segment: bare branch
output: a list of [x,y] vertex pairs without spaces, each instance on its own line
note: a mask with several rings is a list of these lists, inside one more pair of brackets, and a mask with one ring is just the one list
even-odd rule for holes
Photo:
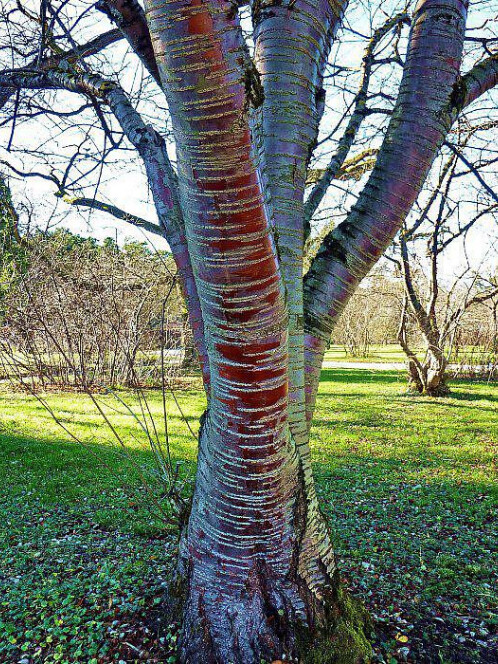
[[463,235],[474,226],[474,224],[478,221],[484,216],[491,213],[493,211],[498,209],[498,203],[488,208],[482,210],[472,218],[463,226],[455,233],[453,234],[443,242],[440,245],[438,249],[438,253],[441,253],[445,249],[455,240]]
[[305,206],[304,222],[307,226],[323,198],[332,180],[336,178],[354,142],[361,124],[367,113],[366,104],[369,85],[373,66],[375,62],[374,53],[379,42],[395,27],[404,23],[410,23],[407,12],[403,12],[391,18],[375,31],[365,51],[362,64],[362,76],[360,86],[354,101],[354,110],[335,153],[332,157],[320,180],[316,183],[307,200]]
[[[115,29],[106,32],[100,35],[83,45],[77,45],[74,49],[67,51],[60,51],[53,55],[46,57],[37,65],[36,60],[27,66],[27,70],[34,66],[37,70],[46,70],[68,65],[73,66],[81,60],[96,54],[123,38],[123,36],[119,30]],[[15,89],[2,89],[0,92],[0,110],[8,102]],[[23,71],[23,68],[18,71]]]
[[474,175],[481,185],[493,199],[498,204],[498,195],[486,182],[477,168],[464,156],[462,152],[458,147],[451,143],[447,141],[445,145],[450,148],[459,159],[468,167],[470,172]]
[[61,198],[66,203],[78,207],[85,207],[102,211],[107,213],[118,219],[122,220],[145,231],[149,232],[164,238],[164,233],[161,227],[138,216],[124,211],[116,206],[102,202],[92,198],[82,197],[74,197],[62,192],[57,192],[56,196]]

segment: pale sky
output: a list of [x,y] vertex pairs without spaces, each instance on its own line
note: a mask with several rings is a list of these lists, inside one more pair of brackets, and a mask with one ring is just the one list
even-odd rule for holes
[[[92,235],[100,239],[111,236],[123,242],[126,237],[138,240],[151,240],[156,248],[167,248],[166,242],[156,236],[150,236],[104,213],[83,209],[78,210],[55,198],[53,184],[38,178],[29,178],[23,181],[12,179],[11,183],[16,201],[30,200],[37,223],[42,227],[55,222],[83,235]],[[8,155],[4,148],[0,149],[0,159],[5,159],[25,171],[37,170],[48,174],[52,167],[61,172],[68,157],[82,140],[82,131],[67,130],[54,137],[58,133],[56,117],[27,122],[19,120],[15,128],[13,144],[16,148],[34,151],[32,157],[12,150]],[[98,198],[152,221],[156,218],[139,161],[135,154],[126,151],[117,162],[106,166],[100,174],[97,168],[91,177],[95,183],[98,179]],[[345,29],[339,33],[339,39],[332,52],[331,62],[356,68],[361,60],[365,41],[347,29],[353,25],[356,32],[367,34],[385,21],[386,1],[375,0],[367,5],[357,2],[346,14]],[[491,265],[497,265],[490,238],[496,235],[496,223],[490,219],[468,235],[467,250],[473,263],[477,264],[484,260]],[[327,95],[328,110],[324,117],[321,136],[329,134],[349,104],[357,84],[353,79],[348,92],[330,89]],[[125,43],[112,46],[106,53],[112,53],[113,62],[125,61],[127,65],[120,75],[120,80],[126,90],[134,94],[139,90],[142,72],[134,56],[127,56]],[[470,13],[469,26],[471,35],[473,26],[480,26],[487,21],[486,34],[496,31],[496,14],[493,10],[493,0],[478,3]],[[323,207],[328,213],[323,218],[330,219],[329,209],[344,214],[354,201],[354,193],[365,183],[365,178],[345,196],[336,188],[331,188]],[[396,70],[388,70],[388,79],[380,69],[377,83],[379,90],[395,93],[399,81],[400,67]],[[145,113],[154,113],[155,126],[161,131],[168,125],[164,99],[161,95],[159,111],[143,101],[140,107]],[[54,108],[70,110],[81,104],[82,99],[74,94],[57,92],[53,94]],[[386,125],[387,117],[377,116],[370,122],[366,122],[360,138],[366,144],[380,122]],[[447,270],[456,269],[463,259],[463,247],[459,244],[447,258]],[[103,15],[97,26],[86,26],[85,31],[95,34],[110,29],[111,25]],[[0,131],[0,145],[7,145],[12,133],[12,123],[7,123]],[[102,135],[84,143],[88,153],[102,148]],[[334,144],[326,144],[317,154],[320,164],[325,164]],[[402,10],[403,4],[395,0],[388,0],[389,14]],[[498,189],[495,168],[488,183]],[[498,96],[494,95],[487,105],[496,109]],[[94,185],[85,190],[85,195],[91,197],[96,190]],[[405,28],[400,46],[402,52],[408,32]],[[471,213],[473,203],[469,202],[461,211]],[[467,58],[469,66],[477,58],[471,52]],[[39,3],[29,0],[26,4],[35,10]],[[470,201],[469,192],[462,190],[462,195]],[[375,106],[385,106],[381,99]],[[153,93],[154,84],[149,84],[149,90]],[[59,155],[46,157],[43,153]],[[86,115],[90,122],[93,115]],[[174,158],[173,146],[170,154]],[[481,113],[488,114],[485,108]]]

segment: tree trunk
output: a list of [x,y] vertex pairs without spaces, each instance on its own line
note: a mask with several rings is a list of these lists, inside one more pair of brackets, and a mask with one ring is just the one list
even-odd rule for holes
[[[340,592],[330,539],[319,508],[312,472],[308,437],[324,354],[334,325],[350,296],[397,234],[420,192],[435,157],[460,111],[498,81],[498,69],[494,54],[462,77],[460,72],[468,0],[417,0],[399,94],[370,179],[345,220],[326,236],[303,281],[303,250],[310,219],[347,155],[366,110],[367,88],[363,89],[339,150],[305,204],[306,172],[318,138],[318,128],[325,108],[324,75],[333,36],[347,4],[346,0],[254,0],[251,4],[253,33],[250,43],[244,37],[238,9],[245,4],[228,0],[144,0],[145,12],[137,0],[104,0],[99,4],[113,19],[165,95],[176,147],[176,169],[171,165],[164,137],[145,123],[114,78],[109,82],[62,54],[38,58],[31,66],[0,73],[0,107],[19,89],[64,90],[105,102],[143,161],[161,226],[177,265],[203,373],[208,406],[201,428],[197,479],[191,512],[180,546],[179,573],[184,601],[180,656],[182,663],[253,664],[299,656],[302,661],[359,662],[368,656],[361,615]],[[427,371],[420,373],[433,389],[442,389],[441,358],[431,349]],[[304,641],[319,630],[324,634],[324,647]],[[382,30],[389,30],[403,18],[398,17]]]
[[421,315],[415,316],[415,320],[427,343],[426,354],[424,360],[419,360],[415,352],[408,344],[407,331],[406,300],[405,300],[398,333],[398,340],[408,360],[408,375],[409,387],[418,393],[430,396],[444,396],[450,392],[446,380],[446,373],[447,361],[443,351],[440,347],[439,335],[434,333],[428,326],[426,317]]
[[[183,579],[185,600],[179,658],[186,664],[256,664],[298,654],[298,634],[324,622],[327,611],[337,613],[337,575],[324,523],[319,515],[308,450],[297,434],[306,433],[303,390],[299,422],[289,364],[293,335],[262,179],[249,125],[248,86],[251,103],[259,104],[257,76],[250,68],[240,28],[229,3],[160,3],[148,2],[148,20],[178,144],[179,182],[187,238],[201,307],[209,361],[208,408],[201,426],[196,484],[191,512],[181,545],[179,577]],[[248,67],[246,78],[240,79],[240,66]],[[353,640],[364,645],[361,629]]]
[[449,392],[449,388],[446,381],[446,373],[447,361],[442,350],[437,345],[429,345],[423,362],[416,364],[413,359],[409,359],[409,385],[421,394],[429,396],[446,396]]
[[199,357],[195,345],[193,336],[188,318],[188,314],[182,314],[182,325],[181,346],[183,349],[183,356],[181,364],[181,369],[185,371],[191,370],[199,366]]
[[[190,664],[257,664],[279,660],[357,663],[368,661],[370,649],[365,633],[367,624],[364,612],[341,592],[333,557],[326,564],[318,547],[313,551],[317,564],[323,565],[321,593],[312,591],[302,574],[301,555],[309,518],[305,484],[298,457],[285,425],[253,418],[247,426],[236,415],[226,424],[235,425],[236,431],[251,429],[250,438],[220,427],[220,422],[208,411],[202,421],[196,488],[188,526],[181,543],[179,572],[186,597],[180,646],[180,661]],[[245,461],[234,463],[236,453]],[[313,637],[313,650],[308,649]]]

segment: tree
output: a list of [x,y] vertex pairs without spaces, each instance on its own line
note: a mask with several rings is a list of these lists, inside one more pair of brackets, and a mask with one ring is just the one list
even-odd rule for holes
[[[5,327],[0,343],[3,357],[8,357],[24,375],[33,376],[38,386],[79,387],[89,389],[97,387],[123,385],[135,387],[144,383],[161,385],[160,350],[178,345],[183,332],[183,308],[175,277],[175,266],[170,256],[164,252],[152,252],[145,244],[129,243],[120,248],[110,237],[100,245],[92,238],[84,238],[61,229],[51,233],[35,233],[22,236],[24,268],[21,275],[17,269],[17,279],[8,281],[4,300],[6,312],[2,322]],[[14,266],[20,261],[13,259]]]
[[[51,91],[73,92],[85,99],[85,107],[58,113],[60,126],[91,107],[106,145],[94,171],[120,142],[109,123],[112,115],[143,162],[161,227],[92,198],[68,197],[70,203],[103,208],[123,219],[166,237],[178,267],[203,372],[208,406],[200,428],[197,479],[190,513],[180,541],[179,572],[185,597],[180,652],[182,662],[252,663],[298,656],[302,631],[313,634],[339,621],[344,608],[329,533],[320,512],[312,472],[308,439],[323,355],[336,319],[359,283],[387,248],[409,212],[454,121],[463,110],[498,82],[498,56],[490,51],[494,41],[483,37],[484,58],[463,75],[462,63],[467,7],[461,0],[421,0],[413,11],[405,61],[398,53],[399,34],[409,15],[394,15],[373,34],[362,63],[362,81],[337,149],[305,200],[306,175],[326,105],[324,88],[331,44],[346,9],[346,2],[325,0],[258,1],[251,4],[251,41],[245,39],[239,4],[222,0],[145,1],[146,12],[133,0],[105,0],[100,5],[118,28],[78,44],[75,36],[94,6],[70,16],[66,7],[43,0],[40,15],[27,14],[35,38],[23,49],[29,29],[18,30],[19,44],[11,54],[16,65],[0,74],[0,84],[12,122],[31,113],[50,114],[44,95]],[[403,63],[403,77],[386,132],[369,178],[346,219],[327,234],[303,279],[303,249],[312,219],[346,159],[365,116],[372,110],[367,93],[378,45],[394,31],[394,61]],[[161,119],[161,95],[167,99],[176,152],[176,168],[171,164],[164,135],[149,125],[117,81],[119,71],[106,79],[91,68],[92,56],[124,37],[160,89],[150,103]],[[341,651],[352,649],[351,662],[366,657],[360,636],[348,639],[339,629],[335,641]],[[67,197],[68,177],[56,178],[53,168],[43,174]],[[5,15],[11,21],[22,6]]]
[[[492,274],[487,277],[483,265],[472,265],[466,248],[469,234],[476,231],[477,225],[496,224],[496,212],[498,208],[498,197],[489,186],[489,161],[485,158],[476,159],[471,168],[463,150],[477,149],[471,142],[488,125],[480,123],[474,126],[459,127],[460,140],[458,148],[450,144],[443,149],[444,161],[434,187],[427,192],[425,203],[417,214],[412,214],[412,223],[405,223],[397,244],[398,259],[393,259],[398,267],[404,290],[404,302],[400,320],[398,339],[408,359],[410,385],[419,393],[441,397],[449,392],[445,373],[454,347],[455,338],[466,312],[476,305],[488,302],[498,294],[498,288]],[[465,257],[464,265],[456,265],[452,275],[440,273],[442,264],[450,265],[451,261],[445,259],[459,242],[462,247],[459,253]],[[408,328],[409,317],[423,342],[425,357],[419,358],[411,343]],[[493,241],[490,236],[487,246],[486,258],[489,263],[494,253]],[[478,187],[470,187],[476,178]],[[458,167],[463,159],[463,169]],[[468,195],[462,196],[464,190]]]
[[332,338],[334,343],[343,345],[345,352],[353,357],[368,357],[370,353],[370,345],[385,345],[396,341],[399,323],[401,304],[401,290],[399,282],[382,265],[382,270],[374,269],[355,292],[348,302],[335,326]]
[[0,325],[2,325],[5,314],[6,302],[6,298],[13,281],[16,279],[18,271],[23,269],[25,251],[18,227],[18,215],[13,205],[10,188],[0,172]]

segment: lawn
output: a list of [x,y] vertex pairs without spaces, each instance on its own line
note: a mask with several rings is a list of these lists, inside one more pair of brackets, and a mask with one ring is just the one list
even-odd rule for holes
[[[462,382],[453,385],[452,397],[436,400],[408,395],[400,372],[355,370],[325,370],[322,376],[312,443],[319,494],[331,527],[345,583],[368,605],[375,622],[376,662],[491,664],[498,661],[498,642],[496,509],[498,502],[496,479],[496,453],[498,445],[498,386]],[[135,418],[112,396],[98,396],[116,431],[126,443],[127,453],[120,450],[85,394],[48,394],[45,400],[65,427],[82,442],[74,442],[33,397],[0,391],[0,662],[30,663],[174,662],[175,628],[162,621],[161,603],[165,585],[173,567],[175,535],[161,520],[159,509],[167,510],[145,437]],[[173,460],[183,462],[178,470],[188,489],[195,465],[195,431],[204,403],[199,389],[177,391],[167,399],[169,441]],[[149,391],[147,400],[157,421],[161,422],[162,402],[159,392]],[[147,480],[153,500],[144,492],[142,476]],[[132,403],[134,396],[122,391],[118,396]]]
[[[344,345],[332,344],[326,352],[324,358],[326,362],[355,362],[360,363],[365,362],[370,363],[406,363],[407,358],[399,344],[371,345],[368,350],[368,354],[364,356],[354,356],[346,352]],[[420,357],[423,357],[423,351],[416,351]]]
[[[325,362],[370,363],[379,363],[383,364],[396,363],[406,364],[407,358],[399,344],[373,344],[369,346],[368,354],[364,356],[353,356],[347,353],[343,345],[334,344],[329,347],[325,354]],[[482,363],[486,364],[489,360],[490,353],[483,348],[466,346],[459,349],[459,357],[451,357],[449,362],[454,363],[463,362],[466,364],[478,364]],[[421,348],[415,350],[419,359],[424,359],[425,351]]]

